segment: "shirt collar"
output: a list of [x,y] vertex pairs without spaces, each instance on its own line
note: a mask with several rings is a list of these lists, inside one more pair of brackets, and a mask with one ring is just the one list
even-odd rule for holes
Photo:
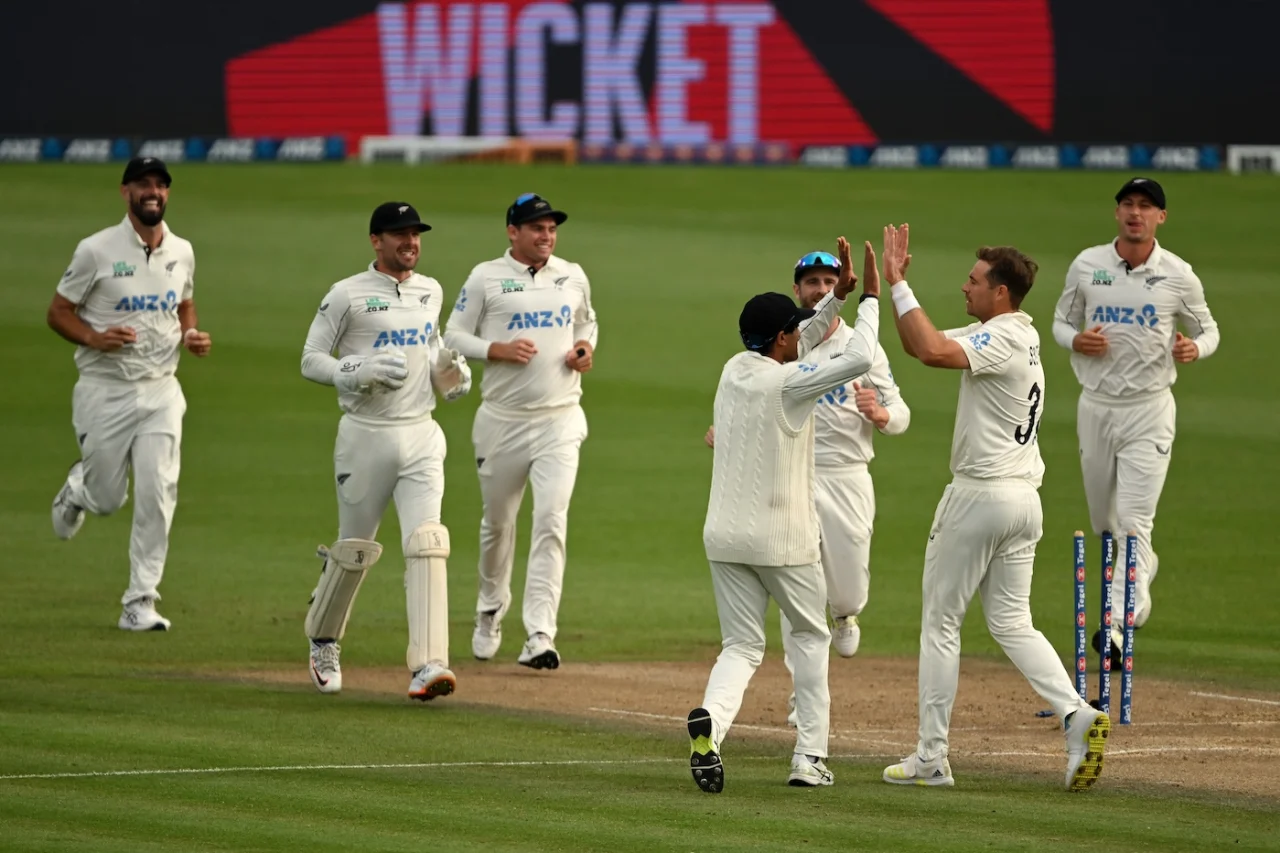
[[390,275],[377,269],[376,260],[370,262],[368,269],[369,273],[392,285],[398,289],[401,285],[406,284],[412,280],[417,275],[416,271],[411,273],[411,275],[402,282]]
[[[146,249],[147,245],[135,228],[127,213],[121,222],[121,227],[132,240],[140,247]],[[160,224],[162,235],[161,242],[157,247],[156,252],[164,245],[164,237],[171,233],[167,223],[162,220]]]
[[[504,253],[504,258],[509,265],[517,272],[526,274],[530,274],[530,267],[520,262],[513,257],[512,251],[509,247]],[[556,258],[553,254],[543,266],[542,269],[550,269],[555,262]]]
[[1152,251],[1145,262],[1139,266],[1131,269],[1127,268],[1127,263],[1119,254],[1117,248],[1118,242],[1118,238],[1111,243],[1111,252],[1114,263],[1116,267],[1124,267],[1130,272],[1153,269],[1158,266],[1162,256],[1162,249],[1158,240],[1154,240],[1154,246]]

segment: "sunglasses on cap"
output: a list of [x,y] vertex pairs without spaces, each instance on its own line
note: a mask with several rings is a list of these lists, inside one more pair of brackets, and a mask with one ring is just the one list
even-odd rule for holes
[[829,268],[839,271],[841,266],[840,261],[833,255],[827,252],[815,251],[806,254],[799,259],[795,266],[795,280],[797,284],[807,270],[817,268]]

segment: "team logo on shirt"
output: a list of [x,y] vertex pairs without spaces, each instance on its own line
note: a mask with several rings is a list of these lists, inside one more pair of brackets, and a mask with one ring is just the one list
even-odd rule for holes
[[568,305],[564,305],[559,309],[559,313],[549,310],[525,312],[518,312],[513,315],[507,326],[507,330],[539,328],[553,328],[571,325],[572,321],[572,310]]
[[158,294],[142,294],[122,297],[113,308],[117,312],[168,312],[176,309],[178,301],[176,292],[171,290],[162,296]]
[[1115,277],[1105,270],[1099,269],[1093,271],[1093,276],[1091,284],[1095,286],[1112,286]]
[[842,385],[823,395],[824,396],[818,399],[819,404],[834,405],[843,405],[848,401],[847,385]]
[[1156,328],[1159,320],[1155,306],[1151,304],[1146,304],[1138,308],[1127,306],[1100,305],[1095,307],[1092,315],[1091,322],[1096,323],[1134,324],[1147,328]]
[[400,330],[384,330],[379,333],[373,345],[374,349],[391,346],[409,346],[426,345],[434,329],[433,323],[427,323],[422,329],[411,328]]
[[568,279],[568,276],[564,276],[554,279],[554,286],[556,290],[562,290],[565,283]]
[[171,277],[178,262],[176,260],[168,263],[165,267],[166,271],[169,276]]
[[136,266],[122,261],[113,263],[113,277],[130,277],[135,276]]
[[383,312],[389,310],[389,302],[375,297],[366,298],[366,313]]
[[68,279],[73,275],[74,269],[72,268],[68,268],[63,275],[63,279]]
[[1152,290],[1157,283],[1167,280],[1169,276],[1151,276],[1146,278],[1144,288],[1149,291]]
[[429,303],[430,297],[430,293],[420,296],[420,304],[425,307]]
[[512,279],[504,279],[499,282],[502,293],[523,292],[525,288],[523,283]]

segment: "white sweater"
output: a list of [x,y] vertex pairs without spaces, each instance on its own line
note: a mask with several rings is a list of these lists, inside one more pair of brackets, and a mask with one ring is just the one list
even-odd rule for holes
[[872,299],[859,304],[859,317],[845,350],[818,366],[801,362],[783,364],[755,352],[743,352],[730,359],[723,370],[714,405],[715,443],[711,490],[703,537],[709,561],[760,566],[804,566],[819,561],[819,529],[814,500],[814,409],[820,396],[869,370],[876,348],[879,303]]

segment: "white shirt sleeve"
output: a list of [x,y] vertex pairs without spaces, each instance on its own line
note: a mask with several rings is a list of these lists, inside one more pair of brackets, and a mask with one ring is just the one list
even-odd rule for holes
[[193,299],[195,267],[194,253],[192,253],[189,260],[189,268],[187,277],[184,282],[180,301],[185,302]]
[[879,299],[872,298],[861,301],[858,307],[858,316],[848,343],[840,355],[816,365],[803,362],[793,363],[782,387],[782,399],[785,418],[793,427],[804,422],[812,412],[819,398],[829,391],[865,373],[871,368],[878,344],[879,312]]
[[1070,266],[1067,273],[1064,290],[1055,307],[1052,329],[1054,339],[1060,346],[1072,351],[1074,338],[1081,330],[1086,308],[1086,300],[1079,287],[1080,275],[1078,258]]
[[591,302],[590,285],[589,280],[579,264],[577,270],[583,283],[583,304],[574,317],[574,341],[585,340],[591,345],[593,351],[597,348],[598,336],[598,322]]
[[81,241],[76,247],[70,264],[56,288],[58,294],[77,305],[82,305],[94,286],[97,274],[97,263],[92,249],[86,241]]
[[801,323],[801,335],[799,343],[798,354],[801,359],[823,342],[827,331],[847,301],[836,298],[833,291],[827,294],[815,307],[816,312],[815,316]]
[[1187,287],[1182,299],[1182,307],[1178,312],[1178,318],[1196,344],[1201,358],[1207,358],[1215,352],[1220,340],[1218,325],[1210,312],[1205,297],[1202,283],[1193,271],[1187,270]]
[[349,298],[344,288],[333,287],[323,299],[310,327],[302,355],[302,375],[309,380],[326,385],[334,385],[333,377],[339,361],[332,355],[346,329],[350,308]]
[[1004,372],[1011,365],[1014,354],[1014,342],[1008,334],[1001,333],[1000,329],[988,326],[975,329],[972,334],[956,337],[957,342],[965,349],[969,364],[969,369],[973,375],[984,374],[997,375]]
[[889,412],[889,421],[881,432],[887,435],[896,435],[905,432],[909,425],[911,412],[902,396],[893,376],[887,355],[882,347],[878,345],[875,357],[866,378],[870,386],[876,391],[879,404]]
[[445,345],[452,349],[456,350],[469,360],[487,360],[490,342],[478,336],[485,306],[485,289],[484,279],[477,268],[464,284],[452,309],[444,334]]
[[944,337],[950,339],[958,339],[972,334],[981,327],[982,323],[974,323],[967,326],[949,329],[942,332]]

